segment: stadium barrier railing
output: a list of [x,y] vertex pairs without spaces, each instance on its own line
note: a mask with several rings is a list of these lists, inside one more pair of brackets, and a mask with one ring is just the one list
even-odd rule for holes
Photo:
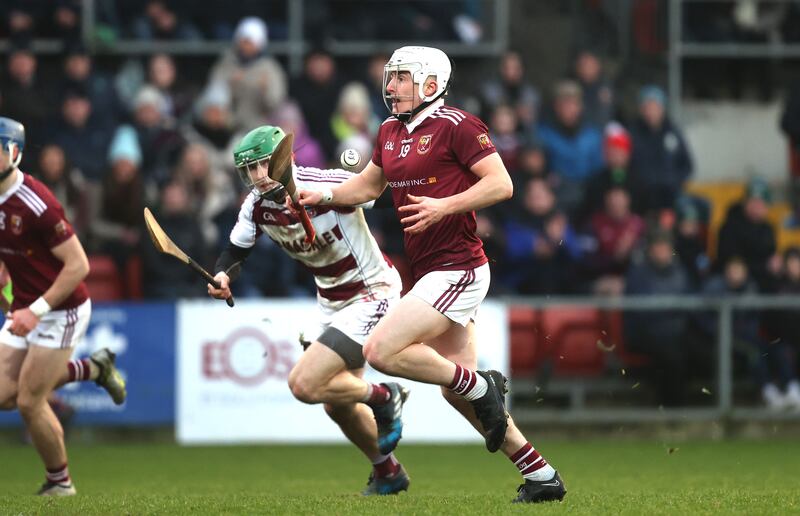
[[[797,310],[800,316],[800,296],[749,295],[734,297],[704,297],[689,295],[671,296],[627,296],[623,297],[563,296],[529,297],[507,296],[498,299],[510,307],[525,307],[541,310],[560,308],[592,308],[605,311],[665,311],[710,312],[715,314],[717,327],[714,358],[715,372],[714,384],[702,391],[715,399],[715,404],[701,407],[670,408],[652,407],[586,406],[582,403],[572,403],[566,408],[541,408],[515,403],[514,416],[518,423],[525,424],[547,422],[570,423],[601,423],[695,421],[761,421],[800,420],[800,412],[785,411],[779,412],[769,410],[765,407],[743,407],[734,405],[734,369],[733,365],[734,341],[733,323],[735,311]],[[525,377],[512,379],[512,395],[517,396],[538,392],[538,386],[530,374]],[[566,379],[567,390],[585,388],[585,378]],[[618,388],[618,384],[612,383],[610,388]],[[609,388],[608,382],[602,387]]]

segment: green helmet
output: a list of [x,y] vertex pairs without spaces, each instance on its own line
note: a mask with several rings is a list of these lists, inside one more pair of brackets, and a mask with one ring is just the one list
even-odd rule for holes
[[246,187],[251,188],[257,187],[253,179],[253,175],[258,169],[259,164],[266,171],[268,167],[268,162],[279,142],[286,136],[281,127],[265,125],[252,130],[245,135],[235,148],[233,153],[236,170]]

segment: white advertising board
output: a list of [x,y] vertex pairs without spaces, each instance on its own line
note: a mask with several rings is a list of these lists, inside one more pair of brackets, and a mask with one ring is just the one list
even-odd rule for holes
[[[298,339],[299,334],[313,328],[318,315],[316,305],[312,300],[239,300],[233,310],[221,302],[204,301],[180,301],[177,310],[177,352],[176,397],[177,440],[185,444],[256,442],[346,442],[339,429],[326,415],[321,405],[306,405],[294,399],[287,385],[288,373],[302,352]],[[404,408],[403,442],[479,442],[483,438],[441,397],[439,387],[388,377],[368,368],[366,379],[371,382],[399,381],[411,389],[411,394]],[[480,369],[492,368],[508,373],[508,328],[506,308],[500,303],[487,302],[482,305],[477,324]]]

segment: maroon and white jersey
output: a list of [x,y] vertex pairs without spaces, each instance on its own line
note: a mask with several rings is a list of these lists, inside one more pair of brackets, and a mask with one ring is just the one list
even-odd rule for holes
[[[63,267],[63,263],[50,250],[68,239],[75,233],[72,226],[66,219],[63,208],[47,187],[31,176],[18,170],[17,179],[10,189],[0,196],[0,258],[6,264],[13,283],[13,298],[12,310],[26,307],[48,290]],[[88,290],[82,281],[65,301],[52,309],[61,310],[77,307],[88,299]]]
[[[251,192],[246,198],[240,210],[237,222],[230,235],[230,241],[238,247],[251,248],[261,233],[265,234],[314,274],[318,292],[318,302],[327,308],[337,310],[353,302],[389,299],[401,293],[401,280],[398,273],[381,251],[369,230],[361,207],[316,206],[307,210],[317,233],[313,244],[304,244],[305,232],[299,219],[283,205],[261,199],[257,192]],[[336,169],[324,170],[315,168],[294,166],[293,171],[296,187],[308,190],[330,188],[353,176],[350,172]]]
[[[488,128],[480,119],[464,111],[444,105],[443,100],[438,100],[419,114],[417,118],[406,124],[393,117],[386,119],[380,128],[371,162],[381,168],[391,190],[395,209],[408,204],[408,195],[442,198],[464,192],[479,180],[468,168],[496,151],[488,135]],[[447,216],[419,234],[404,233],[405,246],[415,280],[434,270],[461,270],[475,268],[487,262],[482,242],[476,233],[475,211]]]

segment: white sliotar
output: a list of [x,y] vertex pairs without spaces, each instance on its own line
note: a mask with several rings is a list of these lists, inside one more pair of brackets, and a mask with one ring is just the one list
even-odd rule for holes
[[361,158],[360,154],[357,150],[350,148],[343,151],[340,157],[340,162],[344,168],[353,168],[359,165]]

